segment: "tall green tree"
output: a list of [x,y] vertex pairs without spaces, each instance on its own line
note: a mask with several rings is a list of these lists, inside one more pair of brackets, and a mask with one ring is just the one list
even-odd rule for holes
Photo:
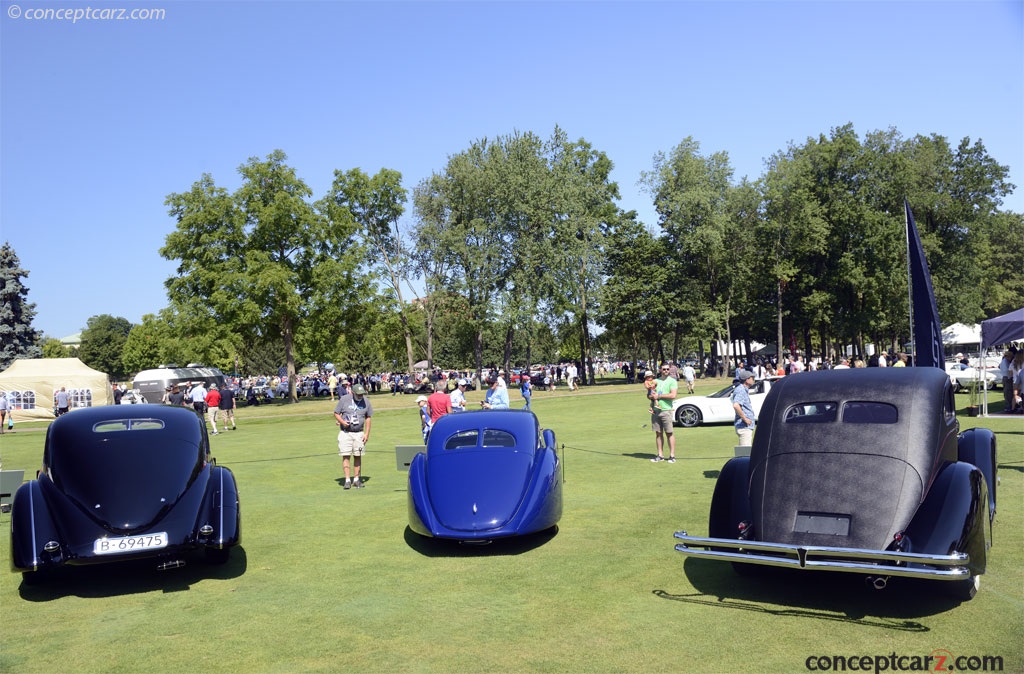
[[598,151],[583,138],[571,142],[561,129],[556,128],[552,138],[553,151],[551,170],[553,175],[555,214],[553,237],[558,243],[558,260],[551,269],[555,292],[553,299],[555,311],[569,316],[578,337],[579,351],[586,384],[593,384],[594,376],[591,343],[591,323],[593,316],[600,311],[604,264],[607,251],[607,233],[617,222],[620,212],[614,201],[619,199],[618,184],[610,179],[613,163],[604,152]]
[[81,336],[81,342],[77,354],[79,359],[91,368],[107,373],[113,380],[124,380],[129,374],[123,364],[122,355],[132,324],[125,318],[103,314],[89,318]]
[[128,333],[122,352],[122,364],[126,372],[131,374],[172,361],[164,361],[162,356],[165,339],[163,328],[166,326],[152,314],[142,316],[142,323],[134,325]]
[[475,142],[466,150],[449,158],[445,169],[420,183],[413,195],[418,218],[415,237],[423,258],[444,261],[447,274],[443,281],[446,290],[465,297],[467,304],[467,317],[474,334],[474,364],[479,375],[483,365],[484,332],[495,310],[495,301],[508,273],[510,242],[506,225],[499,216],[499,209],[495,197],[495,162],[500,150],[499,143],[483,139]]
[[342,221],[349,219],[357,225],[359,234],[368,248],[374,252],[370,257],[371,265],[380,269],[390,292],[394,294],[397,304],[398,316],[405,342],[408,371],[412,372],[414,363],[413,338],[408,315],[409,309],[403,295],[403,284],[409,287],[410,256],[407,243],[400,228],[400,219],[403,213],[407,192],[401,185],[401,174],[394,170],[382,169],[372,177],[356,167],[346,172],[336,171],[332,187],[327,197],[325,209],[330,213],[333,220]]
[[35,304],[27,302],[28,289],[22,281],[30,273],[21,267],[18,257],[8,241],[0,249],[0,370],[6,369],[16,358],[40,358],[41,350],[38,344],[42,334],[31,326],[35,314]]
[[[526,362],[532,360],[532,345],[538,329],[538,318],[554,295],[555,274],[550,273],[562,263],[552,231],[555,215],[552,195],[557,194],[557,182],[547,162],[551,147],[533,133],[518,133],[502,138],[494,163],[496,209],[509,238],[510,259],[498,298],[498,320],[501,330],[502,357],[499,361],[507,372],[512,366],[513,359]],[[516,343],[525,344],[525,354],[517,354]]]
[[278,149],[262,160],[254,156],[238,168],[243,183],[232,195],[215,185],[211,176],[205,175],[187,192],[170,194],[166,203],[177,224],[160,253],[167,259],[178,261],[177,273],[165,283],[172,303],[192,333],[220,325],[227,326],[249,342],[282,343],[291,400],[297,400],[295,385],[297,332],[309,315],[321,317],[340,306],[356,306],[367,283],[357,267],[364,257],[354,238],[354,224],[334,219],[311,204],[311,190],[286,163],[287,156]]
[[730,343],[730,328],[734,307],[734,293],[740,283],[735,266],[741,232],[730,217],[729,200],[733,172],[726,152],[716,152],[706,156],[701,151],[700,143],[688,136],[668,153],[656,153],[651,171],[642,173],[642,181],[653,199],[668,250],[674,252],[658,275],[666,291],[680,298],[676,311],[669,318],[666,329],[675,331],[686,325],[705,331],[704,336]]
[[621,217],[617,226],[610,232],[608,250],[605,266],[604,302],[596,318],[606,329],[604,338],[635,365],[645,351],[649,353],[662,341],[663,329],[674,310],[669,293],[664,292],[658,271],[669,257],[664,239],[655,236],[636,220],[636,212],[630,211]]

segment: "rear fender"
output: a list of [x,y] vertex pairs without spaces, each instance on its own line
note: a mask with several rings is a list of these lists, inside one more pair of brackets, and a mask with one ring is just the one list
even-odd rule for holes
[[[65,561],[63,554],[64,546],[41,491],[38,479],[23,484],[16,492],[12,504],[11,539],[10,537],[11,569],[17,571],[33,571],[58,565]],[[60,544],[55,552],[46,552],[43,547],[52,540]]]
[[738,523],[751,521],[750,499],[748,493],[750,477],[750,457],[735,457],[727,462],[723,467],[716,482],[711,505],[709,521],[709,536],[714,538],[737,539],[739,534]]
[[558,522],[562,514],[561,465],[553,448],[538,449],[533,469],[533,474],[522,506],[515,518],[518,533],[528,533],[545,529]]
[[988,490],[989,512],[990,519],[994,518],[996,511],[996,492],[998,475],[997,470],[997,458],[996,439],[994,434],[991,430],[984,428],[974,428],[961,433],[958,439],[958,461],[972,464],[980,469],[986,480]]
[[[213,466],[207,488],[207,501],[204,509],[205,517],[201,516],[197,525],[198,541],[208,547],[219,549],[238,544],[241,539],[240,510],[237,486],[233,473],[227,468],[220,466]],[[199,530],[205,523],[213,527],[213,534],[203,535]]]
[[408,490],[407,505],[409,526],[415,533],[426,536],[434,536],[432,528],[436,528],[436,520],[429,508],[429,499],[426,486],[426,454],[418,453],[410,464],[408,476]]
[[928,554],[948,555],[955,552],[968,553],[971,575],[979,575],[985,572],[987,559],[987,550],[991,545],[991,521],[988,516],[988,497],[985,476],[976,466],[963,462],[949,463],[942,469],[904,534],[910,539],[910,552]]

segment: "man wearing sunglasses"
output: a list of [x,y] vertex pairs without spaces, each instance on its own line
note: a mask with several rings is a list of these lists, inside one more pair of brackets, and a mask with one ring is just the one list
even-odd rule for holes
[[651,400],[652,426],[656,435],[656,444],[657,456],[650,461],[657,463],[665,460],[663,454],[664,436],[667,436],[669,449],[668,463],[675,463],[675,442],[673,428],[672,410],[673,406],[672,401],[676,398],[678,385],[676,380],[670,376],[670,366],[666,363],[661,366],[660,375],[650,396]]

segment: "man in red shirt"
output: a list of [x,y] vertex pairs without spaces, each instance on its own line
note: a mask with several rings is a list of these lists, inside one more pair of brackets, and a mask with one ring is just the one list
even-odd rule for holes
[[451,400],[449,395],[445,391],[445,387],[444,383],[439,381],[435,385],[435,392],[430,395],[427,400],[431,423],[435,423],[440,417],[452,412]]
[[211,384],[210,389],[205,398],[209,417],[213,430],[213,434],[218,434],[217,425],[217,417],[221,400],[221,395],[216,384]]

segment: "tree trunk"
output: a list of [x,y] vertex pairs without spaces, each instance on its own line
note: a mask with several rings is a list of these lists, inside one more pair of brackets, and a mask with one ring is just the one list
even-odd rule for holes
[[780,278],[777,282],[777,363],[783,363],[783,326],[782,291],[783,283]]
[[483,383],[482,370],[483,366],[482,359],[482,351],[483,331],[481,327],[478,327],[474,336],[474,361],[478,385],[482,387]]
[[502,366],[507,376],[507,381],[511,382],[511,358],[515,333],[515,326],[510,323],[506,330],[504,345]]

